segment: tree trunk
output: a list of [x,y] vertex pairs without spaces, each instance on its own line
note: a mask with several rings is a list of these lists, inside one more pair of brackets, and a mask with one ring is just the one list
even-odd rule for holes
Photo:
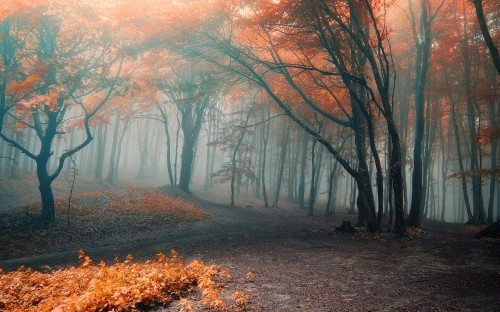
[[311,180],[310,184],[309,201],[309,207],[308,214],[309,216],[313,216],[316,197],[316,185],[315,181],[317,168],[317,164],[315,152],[316,148],[317,141],[315,140],[314,140],[311,147]]
[[[334,191],[336,191],[336,181],[335,177],[337,172],[338,166],[339,163],[332,158],[330,172],[329,177],[328,196],[327,203],[325,211],[325,216],[333,216],[336,214],[335,209],[335,198]],[[335,162],[335,164],[332,163]]]
[[444,130],[443,122],[441,124],[441,130],[439,133],[440,142],[441,150],[441,185],[442,197],[441,208],[440,221],[445,223],[446,201],[446,177],[448,170],[448,166],[450,146],[451,140],[450,141],[451,133],[449,128],[448,132],[447,153],[445,153]]
[[270,107],[268,110],[268,118],[265,137],[263,143],[263,157],[261,169],[261,180],[263,196],[264,204],[266,208],[270,206],[269,205],[266,186],[266,170],[267,152],[267,148],[270,130],[270,120],[269,122],[270,114]]
[[[452,97],[450,94],[451,110],[451,118],[453,126],[456,144],[459,167],[460,172],[465,172],[463,161],[461,150],[460,139],[457,119],[456,115],[454,102]],[[467,223],[472,222],[472,214],[468,194],[466,181],[465,176],[462,175],[461,179],[462,185],[462,191],[466,208],[468,219]]]
[[48,173],[48,167],[50,158],[52,154],[51,151],[51,146],[56,133],[56,125],[54,125],[49,121],[45,135],[46,136],[41,137],[41,147],[39,153],[36,158],[37,170],[37,174],[42,202],[42,211],[41,218],[42,222],[52,222],[55,218],[55,204],[53,192],[51,186],[52,181]]
[[113,132],[112,142],[112,146],[110,155],[108,172],[106,180],[107,182],[112,183],[114,182],[115,172],[114,174],[115,168],[115,163],[117,147],[119,138],[118,137],[119,130],[120,124],[120,117],[118,113],[116,113]]
[[[11,179],[17,179],[19,178],[20,168],[20,160],[21,152],[19,149],[15,148],[13,152],[13,156],[10,169],[10,175],[9,175]],[[23,139],[23,135],[22,131],[17,131],[15,134],[15,141],[21,143],[19,144],[24,145]]]
[[[415,19],[412,19],[413,36],[416,43],[415,82],[414,89],[416,117],[415,134],[413,157],[412,196],[411,205],[408,221],[408,225],[413,226],[420,226],[422,211],[423,191],[423,172],[422,145],[424,133],[425,85],[426,85],[429,62],[431,42],[431,17],[428,16],[428,7],[424,1],[420,1],[420,9],[419,34],[417,35],[416,30]],[[410,13],[413,17],[413,9],[410,2]]]
[[[210,146],[212,139],[212,135],[213,129],[212,125],[213,123],[211,118],[208,122],[207,136],[206,153],[206,157],[205,162],[206,160],[205,169],[205,180],[204,191],[208,191],[210,184],[210,155],[211,157],[210,150]],[[170,171],[169,174],[171,174]]]
[[309,134],[306,131],[302,130],[301,133],[301,163],[300,176],[298,192],[299,207],[304,209],[305,205],[304,203],[305,191],[305,181],[307,158],[307,154],[309,138]]
[[282,133],[282,138],[281,151],[279,161],[279,166],[277,174],[276,181],[275,197],[273,203],[271,207],[278,208],[278,204],[280,193],[283,178],[284,168],[285,163],[289,137],[290,133],[290,129],[289,122],[285,121],[283,124]]
[[147,161],[149,149],[149,144],[148,140],[149,140],[150,129],[149,125],[150,123],[150,119],[146,119],[145,126],[145,132],[143,137],[141,141],[141,135],[142,134],[138,133],[138,142],[140,155],[139,160],[140,162],[139,167],[139,171],[136,178],[139,179],[144,179],[146,176],[146,171]]
[[[491,161],[490,168],[492,173],[490,176],[489,198],[488,205],[488,212],[487,223],[493,223],[494,219],[493,212],[494,214],[493,208],[495,195],[496,183],[495,174],[494,176],[493,171],[497,166],[497,154],[498,140],[494,140],[491,144]],[[493,109],[489,109],[490,127],[496,127],[495,117],[496,115],[494,112],[494,106]],[[497,195],[497,202],[498,200],[498,193]]]
[[[232,168],[230,185],[231,193],[231,201],[230,205],[233,206],[235,205],[235,184],[237,165],[237,157],[238,151],[243,141],[246,130],[246,127],[250,118],[253,108],[253,106],[245,119],[245,123],[241,129],[241,133],[239,137],[236,145],[232,154],[232,159],[231,157],[232,164]],[[239,181],[243,177],[239,173],[238,179]],[[245,156],[243,159],[247,158]]]
[[171,139],[169,129],[169,122],[168,117],[164,109],[158,103],[157,107],[160,112],[162,117],[164,129],[166,137],[167,150],[166,154],[167,166],[168,177],[169,176],[170,185],[175,185],[175,183],[174,176],[172,171],[171,150]]
[[105,146],[105,134],[104,127],[105,127],[103,123],[101,123],[98,127],[97,139],[96,141],[97,145],[96,158],[96,164],[94,174],[95,179],[99,179],[98,180],[102,179],[103,167],[104,158]]
[[188,193],[189,193],[189,186],[191,177],[193,160],[194,160],[194,143],[189,132],[188,133],[184,132],[184,140],[182,150],[179,184],[180,189]]
[[260,135],[258,153],[258,167],[256,179],[255,186],[255,197],[258,198],[260,197],[261,177],[262,175],[263,157],[263,149],[265,134],[265,125],[261,125],[260,131]]

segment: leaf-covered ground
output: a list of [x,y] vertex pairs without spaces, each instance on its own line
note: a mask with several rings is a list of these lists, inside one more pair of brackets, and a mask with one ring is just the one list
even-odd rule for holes
[[[249,296],[248,311],[497,311],[500,300],[500,242],[494,239],[477,239],[475,235],[481,227],[468,227],[458,224],[426,223],[424,228],[413,232],[413,238],[400,238],[387,233],[372,235],[361,229],[356,234],[344,234],[334,231],[334,226],[345,220],[355,221],[353,216],[344,214],[331,218],[321,216],[307,217],[305,211],[290,207],[278,209],[264,209],[255,201],[242,202],[236,207],[199,200],[170,187],[158,190],[171,197],[182,196],[183,200],[192,201],[209,215],[198,221],[192,220],[186,222],[177,220],[160,223],[148,218],[155,210],[142,210],[143,215],[129,218],[131,229],[109,227],[109,233],[104,231],[93,237],[96,241],[86,240],[84,235],[72,238],[81,243],[56,245],[43,244],[34,236],[20,237],[9,234],[10,239],[26,243],[21,254],[10,253],[0,264],[5,271],[11,271],[22,265],[40,268],[46,265],[57,266],[77,265],[78,249],[83,248],[94,261],[103,260],[110,264],[117,255],[123,260],[129,252],[141,264],[157,253],[175,249],[188,260],[200,259],[206,263],[215,263],[229,270],[231,276],[219,296],[230,303],[235,292],[240,291]],[[187,301],[196,312],[206,309],[200,293],[187,294],[186,302],[177,300],[166,306],[157,308],[158,311],[179,311]],[[109,200],[103,196],[95,206],[108,208]],[[130,187],[112,191],[119,196],[129,194]],[[106,223],[113,224],[116,214],[108,214]],[[58,222],[62,236],[65,219]],[[134,194],[140,194],[142,189],[136,189]],[[46,229],[48,237],[53,229]],[[142,229],[137,224],[148,225]],[[3,240],[2,255],[5,245]]]
[[32,204],[0,214],[0,246],[2,246],[1,260],[66,249],[82,248],[102,244],[113,244],[116,240],[138,239],[142,237],[150,237],[169,228],[179,228],[189,222],[209,218],[209,214],[204,210],[200,209],[194,201],[166,195],[162,190],[154,188],[140,189],[132,185],[123,191],[109,190],[89,192],[75,194],[70,201],[66,198],[56,199],[56,209],[57,221],[48,225],[42,224],[37,219],[41,208],[39,203]]
[[40,272],[29,269],[21,268],[15,271],[4,273],[0,270],[0,310],[16,312],[27,311],[49,312],[78,311],[134,311],[150,309],[167,304],[177,299],[183,311],[193,311],[194,307],[190,300],[182,297],[199,289],[204,307],[213,310],[241,311],[248,305],[248,295],[240,291],[234,292],[232,302],[223,301],[220,295],[223,281],[229,276],[228,271],[215,265],[208,265],[198,260],[191,261],[187,264],[179,258],[177,252],[172,249],[170,258],[161,253],[157,254],[155,259],[142,263],[134,262],[130,254],[123,262],[117,261],[110,265],[102,261],[97,266],[83,251],[79,251],[80,266],[67,268],[46,272]]

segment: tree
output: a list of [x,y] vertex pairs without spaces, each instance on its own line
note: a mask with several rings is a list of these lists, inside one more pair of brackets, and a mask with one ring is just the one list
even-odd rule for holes
[[[475,8],[477,20],[479,24],[481,32],[489,51],[494,65],[498,74],[500,75],[500,57],[499,53],[498,48],[493,41],[489,30],[484,11],[483,0],[472,0]],[[493,3],[490,5],[495,6],[495,4]]]
[[[33,22],[14,16],[2,22],[2,35],[0,40],[2,44],[1,58],[4,72],[9,74],[2,81],[0,91],[0,137],[14,147],[36,162],[40,193],[42,200],[41,220],[48,222],[55,218],[54,198],[51,185],[61,172],[66,160],[89,144],[93,138],[91,131],[91,120],[108,101],[119,94],[120,78],[124,57],[120,55],[112,45],[104,29],[91,29],[82,26],[87,22],[82,15],[80,20],[65,21],[64,17],[74,17],[75,11],[68,10],[55,6],[49,12]],[[48,164],[53,155],[52,144],[56,136],[66,134],[63,130],[69,110],[77,110],[82,116],[80,120],[85,130],[85,137],[83,141],[65,151],[61,156],[54,171],[49,173]],[[41,146],[37,154],[15,139],[7,135],[3,129],[11,125],[6,124],[8,115],[14,118],[16,127],[25,127],[35,132]]]
[[158,80],[158,85],[162,91],[177,108],[180,114],[180,123],[184,139],[182,148],[180,174],[179,179],[179,186],[183,191],[188,192],[192,173],[195,149],[205,113],[210,105],[216,102],[219,95],[220,78],[216,71],[206,71],[196,68],[194,64],[187,64],[181,67],[168,79]]
[[[341,2],[321,1],[304,2],[282,1],[277,5],[259,1],[254,7],[246,8],[250,16],[249,26],[234,30],[228,25],[229,30],[219,30],[218,34],[204,33],[204,39],[209,42],[203,47],[196,47],[196,52],[262,86],[269,95],[288,116],[328,150],[355,179],[360,192],[358,202],[360,209],[368,211],[368,227],[373,231],[377,229],[374,198],[366,168],[362,166],[365,162],[363,153],[358,153],[360,169],[353,168],[326,139],[304,121],[295,107],[291,107],[288,103],[304,103],[305,107],[326,117],[328,121],[358,130],[358,152],[362,151],[364,126],[360,124],[355,127],[353,121],[334,116],[339,114],[350,119],[354,113],[348,111],[333,91],[341,82],[351,101],[351,109],[360,111],[358,120],[366,119],[371,149],[375,159],[379,158],[374,144],[374,127],[369,128],[375,111],[380,112],[386,121],[393,147],[390,157],[390,163],[396,206],[396,229],[400,234],[405,232],[403,210],[401,154],[398,130],[393,119],[391,89],[391,78],[392,74],[384,29],[381,25],[370,1],[350,1]],[[209,52],[210,46],[231,59],[229,65],[213,59],[213,52]],[[290,94],[285,94],[274,87],[275,81],[287,83]],[[324,105],[327,98],[338,105],[335,114]],[[323,99],[309,91],[322,89]],[[381,183],[377,183],[378,194],[383,195]],[[377,180],[381,181],[380,167],[379,172]],[[368,83],[368,79],[374,81],[373,85]]]
[[[244,121],[241,125],[234,125],[238,122],[234,120],[230,121],[228,127],[222,127],[221,140],[219,143],[228,154],[230,161],[223,164],[222,168],[215,172],[212,176],[216,178],[218,183],[230,181],[230,205],[235,206],[235,197],[236,185],[239,191],[242,184],[246,184],[257,179],[252,168],[252,162],[250,158],[246,156],[248,150],[252,149],[252,145],[245,140],[245,136],[250,136],[250,131],[248,123],[253,113],[255,105],[255,98],[254,102],[247,113],[245,117],[241,116]],[[235,114],[243,115],[246,113],[242,111]]]
[[419,226],[423,212],[425,199],[423,187],[423,176],[422,145],[425,130],[424,123],[425,97],[424,93],[427,80],[427,73],[430,65],[431,45],[433,38],[432,29],[432,25],[439,11],[445,2],[441,1],[433,11],[429,0],[421,0],[419,7],[419,22],[417,23],[412,3],[412,0],[409,1],[409,14],[413,38],[416,52],[415,60],[414,100],[416,113],[413,158],[412,193],[411,206],[408,220],[408,224],[412,226]]

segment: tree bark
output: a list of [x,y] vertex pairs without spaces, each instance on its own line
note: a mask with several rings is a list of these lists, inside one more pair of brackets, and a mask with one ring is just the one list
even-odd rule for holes
[[482,0],[473,0],[474,5],[476,10],[476,15],[483,37],[488,48],[494,65],[496,69],[498,74],[500,75],[500,57],[498,49],[495,45],[489,31],[487,23],[485,17],[482,2]]
[[[413,155],[412,195],[411,206],[407,222],[411,226],[420,226],[422,213],[422,201],[426,199],[423,196],[423,174],[422,145],[424,134],[424,130],[425,88],[429,63],[431,37],[430,24],[430,18],[428,14],[426,2],[420,1],[420,12],[419,35],[417,35],[415,29],[416,27],[414,18],[412,25],[416,47],[415,78],[415,84],[414,89],[416,117],[415,126],[415,135]],[[411,14],[413,17],[413,11],[410,0],[410,6]]]

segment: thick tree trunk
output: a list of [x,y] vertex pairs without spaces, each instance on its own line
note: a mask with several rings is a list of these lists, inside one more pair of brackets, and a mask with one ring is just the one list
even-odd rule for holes
[[56,126],[49,121],[49,125],[46,130],[45,136],[41,138],[41,146],[40,151],[36,158],[37,170],[37,174],[42,202],[42,211],[41,218],[42,222],[52,222],[55,218],[55,204],[53,192],[51,186],[52,181],[48,171],[48,167],[51,155],[51,145],[56,133]]
[[194,161],[194,144],[195,144],[191,138],[191,133],[184,132],[184,140],[182,150],[180,174],[179,183],[179,188],[185,192],[189,193],[189,186],[191,178],[193,159]]
[[40,175],[38,172],[39,184],[39,190],[41,195],[42,203],[42,211],[41,220],[44,222],[52,222],[55,218],[55,202],[52,189],[51,187],[51,183],[48,178],[48,175],[44,174]]
[[352,111],[353,113],[354,133],[356,153],[358,164],[358,173],[360,177],[357,182],[358,186],[357,186],[359,193],[356,201],[358,209],[358,226],[367,226],[370,232],[376,231],[377,226],[376,223],[375,202],[371,185],[368,167],[366,161],[367,161],[366,142],[366,124],[361,111],[357,104],[353,102],[353,107]]

